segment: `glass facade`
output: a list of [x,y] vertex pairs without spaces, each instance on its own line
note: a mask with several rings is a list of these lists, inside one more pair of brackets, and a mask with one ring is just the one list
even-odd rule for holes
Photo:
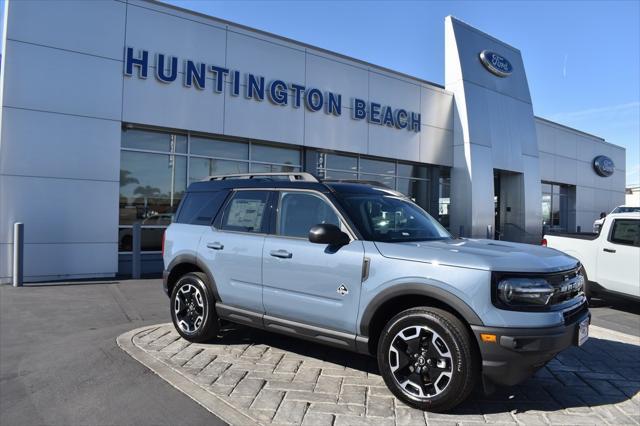
[[331,152],[309,151],[306,156],[307,163],[306,168],[324,179],[347,180],[360,180],[376,182],[398,191],[406,195],[440,221],[445,227],[449,227],[450,183],[449,168],[389,160],[377,159],[361,156],[335,153]]
[[569,208],[569,186],[546,182],[542,182],[542,212],[543,228],[552,231],[562,231],[566,232],[568,230]]
[[119,210],[119,252],[129,252],[132,247],[132,225],[139,222],[142,226],[141,245],[143,251],[161,251],[162,232],[171,222],[188,184],[212,175],[249,172],[284,172],[301,170],[301,150],[297,148],[285,148],[251,142],[233,141],[183,133],[125,128],[122,134]]

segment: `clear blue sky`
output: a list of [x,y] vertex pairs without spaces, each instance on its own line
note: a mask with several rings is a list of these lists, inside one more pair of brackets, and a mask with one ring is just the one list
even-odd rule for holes
[[439,83],[444,83],[444,17],[450,14],[520,49],[525,61],[535,114],[602,137],[611,142],[627,148],[627,184],[640,184],[640,0],[624,1],[425,1],[419,2],[345,1],[240,1],[168,0],[169,3],[281,35]]
[[535,114],[602,137],[608,141],[627,148],[627,185],[640,182],[640,1],[533,1],[428,1],[421,2],[339,1],[210,1],[168,0],[172,4],[274,33],[442,84],[444,80],[444,17],[450,14],[520,49],[524,58]]

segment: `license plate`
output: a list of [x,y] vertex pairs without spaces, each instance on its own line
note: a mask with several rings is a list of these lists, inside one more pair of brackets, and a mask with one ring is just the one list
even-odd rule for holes
[[589,320],[588,318],[584,320],[579,324],[578,335],[578,343],[577,341],[578,346],[581,346],[588,340],[589,336]]

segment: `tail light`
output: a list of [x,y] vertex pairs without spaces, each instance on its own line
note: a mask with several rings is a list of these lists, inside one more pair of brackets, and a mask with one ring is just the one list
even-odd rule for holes
[[541,241],[541,245],[545,247],[547,246],[547,242],[546,238],[543,238]]
[[161,248],[162,256],[164,256],[165,245],[165,241],[166,229],[162,232],[161,244]]

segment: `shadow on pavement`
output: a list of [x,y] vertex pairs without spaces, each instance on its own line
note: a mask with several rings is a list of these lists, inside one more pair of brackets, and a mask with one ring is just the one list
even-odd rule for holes
[[[467,401],[448,414],[468,415],[473,414],[524,413],[528,411],[552,411],[568,409],[576,413],[590,413],[590,407],[628,402],[638,404],[630,399],[640,392],[640,347],[625,343],[591,337],[582,347],[572,347],[559,354],[531,378],[519,385],[512,387],[498,387],[495,393],[488,396],[484,395],[479,385]],[[349,352],[298,339],[237,325],[230,325],[222,330],[222,339],[217,343],[227,345],[254,343],[266,345],[373,374],[379,374],[375,358]]]

